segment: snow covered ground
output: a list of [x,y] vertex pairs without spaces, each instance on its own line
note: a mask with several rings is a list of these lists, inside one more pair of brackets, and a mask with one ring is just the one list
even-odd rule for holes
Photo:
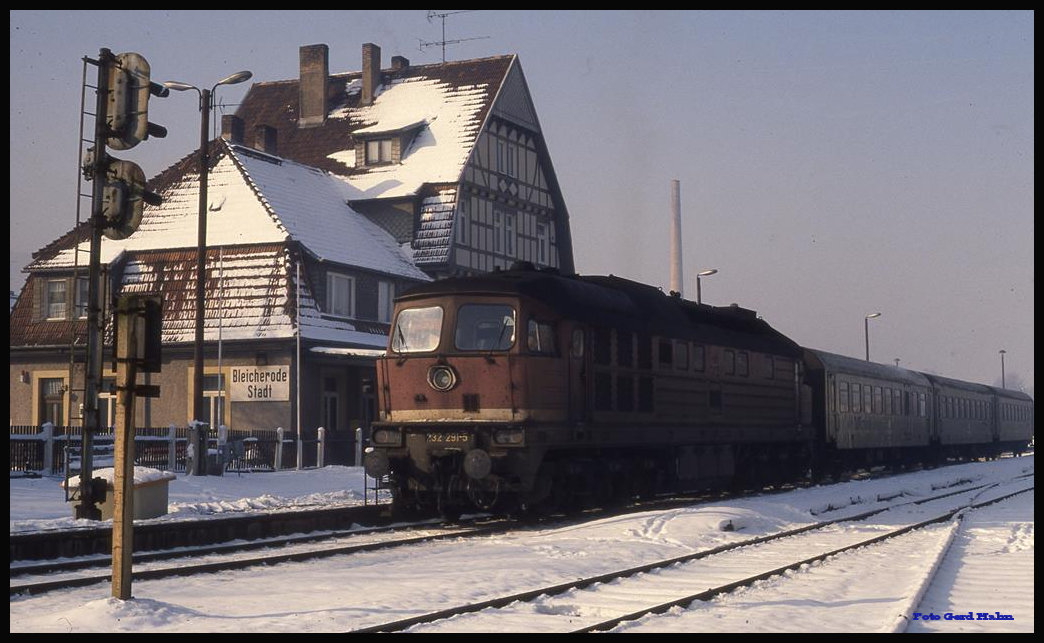
[[[598,520],[588,524],[469,540],[434,542],[412,547],[208,575],[135,582],[131,601],[114,599],[109,584],[10,599],[10,632],[341,632],[406,617],[436,606],[446,607],[701,550],[727,543],[881,506],[878,495],[902,492],[907,500],[931,494],[933,486],[958,483],[969,487],[1033,471],[1033,455],[845,484]],[[930,526],[900,540],[857,550],[713,599],[620,625],[615,632],[803,632],[840,631],[1033,632],[1034,615],[1033,492],[968,514],[960,524]],[[274,511],[303,506],[362,503],[364,477],[358,468],[329,467],[319,470],[199,477],[180,476],[170,484],[170,515],[153,520],[183,520],[224,512]],[[64,505],[58,479],[10,479],[11,531],[64,528],[79,524]],[[534,619],[557,614],[565,622],[593,611],[578,594],[540,598],[512,618],[484,619],[480,630],[468,629],[467,617],[413,629],[417,631],[526,631],[525,609],[531,610]],[[918,571],[938,567],[932,585],[918,588]],[[970,614],[1003,613],[1014,620],[955,619]]]

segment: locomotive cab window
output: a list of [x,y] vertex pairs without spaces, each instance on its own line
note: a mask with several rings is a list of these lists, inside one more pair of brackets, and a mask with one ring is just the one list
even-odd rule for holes
[[531,353],[546,354],[555,354],[554,328],[552,324],[545,322],[539,322],[533,319],[530,319],[527,326],[527,347]]
[[469,351],[504,351],[510,349],[515,339],[515,311],[511,306],[498,304],[467,304],[461,306],[458,311],[455,333],[455,345],[458,350]]
[[400,311],[393,329],[391,345],[392,351],[399,353],[422,352],[428,352],[433,351],[438,347],[442,329],[443,311],[441,307],[410,308]]

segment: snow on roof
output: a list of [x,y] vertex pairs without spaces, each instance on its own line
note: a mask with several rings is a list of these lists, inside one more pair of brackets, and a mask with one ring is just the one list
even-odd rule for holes
[[[223,145],[223,155],[208,174],[208,203],[206,241],[207,247],[276,243],[295,238],[320,259],[410,279],[428,280],[427,275],[415,267],[388,233],[346,204],[351,190],[342,178],[297,163],[258,153],[247,148]],[[124,240],[102,239],[100,259],[103,264],[113,263],[123,252],[196,248],[198,241],[199,173],[186,174],[161,193],[163,204],[146,207],[140,228]],[[31,271],[73,267],[76,250],[70,246],[30,265]],[[80,264],[85,265],[89,250],[89,239],[79,243]]]
[[353,130],[353,134],[374,134],[407,130],[423,124],[409,148],[403,151],[401,161],[396,164],[368,167],[363,173],[355,163],[355,146],[327,155],[330,159],[341,162],[348,169],[356,169],[347,179],[351,189],[350,198],[354,200],[397,197],[415,195],[425,183],[454,183],[458,181],[477,138],[481,125],[481,115],[488,102],[487,84],[455,86],[438,80],[420,77],[391,80],[385,84],[371,106],[345,107],[330,113],[330,120],[340,119],[363,126]]
[[322,260],[363,267],[371,271],[428,281],[427,275],[415,267],[401,252],[398,244],[387,232],[347,205],[350,188],[343,178],[294,162],[255,153],[248,148],[232,147],[233,154],[275,218],[296,239]]
[[[235,164],[227,156],[218,161],[208,176],[208,202],[206,241],[208,247],[262,243],[283,242],[288,233],[271,215]],[[132,235],[121,240],[102,238],[100,260],[104,265],[113,262],[122,252],[133,251],[186,248],[196,248],[198,244],[199,173],[187,173],[161,193],[164,202],[158,206],[146,206],[140,226]],[[68,268],[74,266],[76,249],[68,246],[49,258],[38,260],[29,266],[30,270],[56,268]],[[86,265],[89,254],[89,238],[79,244],[80,265]]]

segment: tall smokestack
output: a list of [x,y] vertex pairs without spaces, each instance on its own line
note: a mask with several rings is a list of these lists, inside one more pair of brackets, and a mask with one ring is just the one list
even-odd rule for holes
[[671,189],[671,205],[672,217],[670,259],[670,290],[683,295],[683,277],[681,239],[680,180],[672,180]]

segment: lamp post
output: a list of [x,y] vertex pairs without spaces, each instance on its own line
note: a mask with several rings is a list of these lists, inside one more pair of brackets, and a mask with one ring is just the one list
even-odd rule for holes
[[881,316],[881,312],[875,312],[866,315],[864,320],[865,332],[866,360],[866,361],[870,362],[869,345],[869,336],[868,325],[869,319],[874,318]]
[[698,304],[701,303],[701,277],[709,276],[718,273],[717,269],[707,269],[697,273],[696,278],[697,302]]
[[1002,389],[1006,388],[1005,381],[1004,355],[1006,354],[1006,350],[1001,349],[999,352],[1001,359],[1002,381]]
[[[200,170],[198,220],[198,234],[196,272],[196,294],[193,399],[193,420],[197,423],[205,422],[203,387],[204,378],[203,365],[206,232],[207,193],[209,165],[208,132],[213,93],[217,86],[242,83],[252,77],[251,71],[239,71],[219,81],[209,90],[200,88],[183,82],[171,81],[164,83],[165,87],[177,91],[195,90],[200,96],[201,125],[200,132]],[[205,452],[197,455],[196,462],[205,462]]]

